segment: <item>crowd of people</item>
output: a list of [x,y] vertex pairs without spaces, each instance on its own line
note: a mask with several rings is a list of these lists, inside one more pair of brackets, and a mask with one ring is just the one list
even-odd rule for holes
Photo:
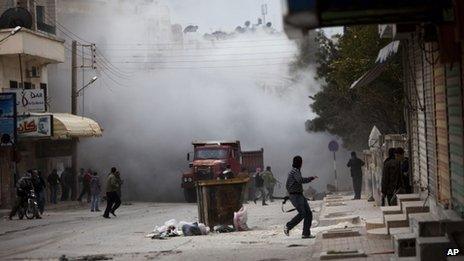
[[260,198],[263,206],[267,206],[266,200],[273,202],[274,200],[274,191],[275,185],[279,183],[279,182],[274,176],[271,170],[271,166],[267,166],[265,170],[261,172],[261,168],[257,168],[255,173],[253,174],[253,178],[251,184],[251,188],[249,188],[251,195],[251,199],[256,203]]
[[[389,206],[396,205],[396,194],[412,193],[412,186],[409,171],[409,161],[407,157],[404,156],[405,152],[403,148],[399,147],[397,148],[390,148],[388,151],[388,155],[383,163],[381,183],[381,192],[382,196],[381,203],[384,207],[387,202]],[[347,164],[347,165],[351,170],[351,176],[353,180],[354,199],[360,199],[362,183],[362,167],[365,163],[357,157],[356,152],[351,152],[351,158]]]
[[[76,200],[81,203],[85,195],[86,202],[89,203],[91,212],[100,212],[99,205],[102,200],[106,199],[107,205],[103,217],[108,219],[110,213],[114,216],[116,216],[115,212],[119,207],[121,203],[121,187],[123,183],[119,172],[114,166],[106,178],[106,195],[101,198],[102,186],[98,173],[89,169],[85,170],[81,168],[77,177],[73,173],[72,169],[68,167],[59,174],[57,170],[53,169],[47,177],[43,177],[41,170],[29,170],[16,182],[16,198],[9,216],[10,220],[15,216],[22,207],[27,207],[28,201],[32,196],[36,202],[37,210],[33,210],[34,218],[40,219],[45,209],[45,207],[48,187],[49,204],[58,204],[58,196],[60,193],[61,201]],[[73,199],[77,188],[76,183],[76,179],[79,183],[81,191],[78,197]],[[19,214],[18,218],[23,218]]]

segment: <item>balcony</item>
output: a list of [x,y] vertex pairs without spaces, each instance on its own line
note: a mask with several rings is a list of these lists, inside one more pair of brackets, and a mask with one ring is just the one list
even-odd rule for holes
[[[57,37],[23,28],[22,30],[0,43],[0,56],[13,56],[19,54],[25,55],[29,60],[33,60],[39,64],[61,63],[65,61],[65,51],[64,40],[57,38]],[[11,29],[2,29],[0,32],[0,39],[4,38],[10,34]]]

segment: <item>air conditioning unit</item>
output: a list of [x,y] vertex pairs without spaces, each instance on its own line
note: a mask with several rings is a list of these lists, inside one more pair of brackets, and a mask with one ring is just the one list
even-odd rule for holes
[[30,71],[29,69],[28,72],[28,77],[31,78],[40,78],[40,69],[37,67],[31,67]]

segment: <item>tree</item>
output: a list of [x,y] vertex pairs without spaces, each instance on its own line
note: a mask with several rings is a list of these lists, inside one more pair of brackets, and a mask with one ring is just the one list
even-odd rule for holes
[[[361,150],[366,148],[369,134],[373,126],[377,126],[383,134],[404,132],[402,73],[400,54],[396,55],[388,64],[386,69],[380,76],[367,86],[350,89],[351,84],[355,81],[373,66],[377,57],[379,50],[388,44],[391,40],[380,38],[376,26],[370,25],[368,26],[360,26],[346,27],[344,34],[333,39],[328,39],[322,31],[317,34],[316,39],[319,46],[316,56],[317,65],[316,74],[316,79],[323,81],[321,91],[314,95],[311,108],[318,116],[309,122],[308,127],[309,131],[326,131],[342,138],[344,147],[353,150]],[[304,52],[300,52],[299,59],[304,59]]]

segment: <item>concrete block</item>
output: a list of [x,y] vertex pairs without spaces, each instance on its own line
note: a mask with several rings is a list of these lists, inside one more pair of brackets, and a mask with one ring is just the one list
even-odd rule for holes
[[390,239],[391,237],[388,232],[387,228],[385,227],[381,228],[379,228],[371,229],[366,231],[366,235],[368,238],[375,239]]
[[418,194],[398,194],[396,195],[398,203],[398,204],[401,208],[402,204],[402,202],[411,201],[419,201],[420,199],[420,195]]
[[446,260],[447,255],[446,255],[449,248],[456,248],[454,244],[450,242],[450,240],[446,237],[420,237],[416,239],[416,256],[419,260],[430,261],[435,261]]
[[385,215],[403,214],[403,212],[400,206],[382,206],[380,208],[382,212],[382,217],[383,219]]
[[411,257],[416,256],[416,238],[414,234],[412,233],[403,233],[399,234],[394,234],[392,240],[393,240],[393,244],[396,256],[401,257]]
[[354,258],[367,257],[367,256],[364,251],[358,250],[348,250],[346,251],[332,251],[322,252],[320,256],[320,260],[329,260],[333,259],[350,258]]
[[407,215],[415,213],[425,213],[430,211],[429,206],[424,206],[424,202],[422,201],[406,201],[401,204],[402,211]]
[[375,218],[366,220],[365,224],[366,230],[368,230],[372,229],[385,227],[385,224],[383,220],[383,216],[382,218]]
[[352,228],[342,228],[340,229],[332,229],[328,231],[322,233],[322,237],[325,238],[334,238],[349,237],[360,236],[359,230]]
[[394,215],[385,215],[385,217],[384,217],[387,230],[390,234],[390,228],[403,227],[408,227],[409,225],[408,219],[407,219],[406,215],[402,214],[398,214]]

